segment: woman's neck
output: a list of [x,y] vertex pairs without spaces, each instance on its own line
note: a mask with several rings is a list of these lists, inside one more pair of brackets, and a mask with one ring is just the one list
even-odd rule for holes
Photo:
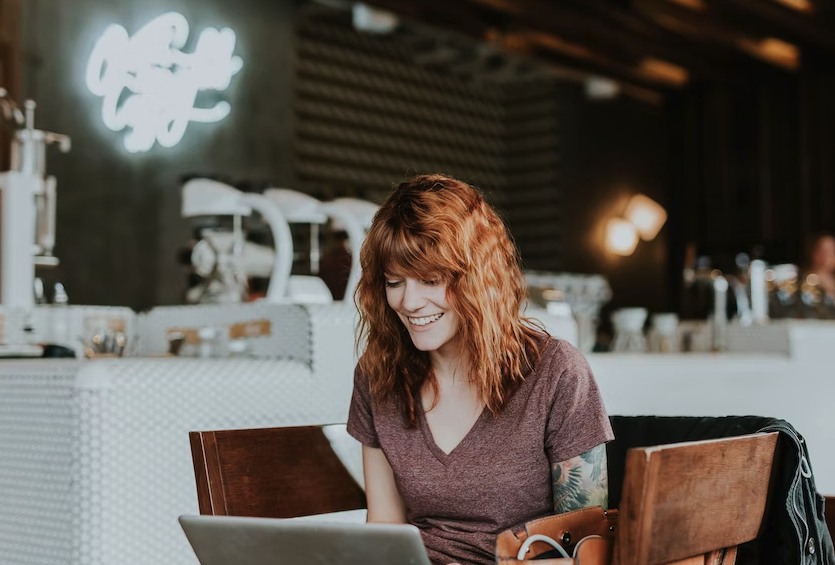
[[462,361],[460,355],[443,355],[436,351],[431,354],[431,362],[435,377],[439,383],[454,383],[467,371],[462,371]]
[[[464,405],[469,403],[475,405],[479,412],[483,408],[483,404],[478,398],[478,391],[476,386],[470,379],[470,371],[466,362],[460,356],[443,356],[437,355],[433,351],[432,360],[432,366],[437,385],[437,389],[426,387],[423,391],[424,410],[430,410],[445,398],[452,399],[455,403]],[[463,399],[469,399],[466,403]]]
[[439,383],[446,382],[454,382],[463,375],[469,374],[464,367],[465,362],[461,353],[457,339],[444,344],[442,347],[430,352],[430,360],[435,376]]

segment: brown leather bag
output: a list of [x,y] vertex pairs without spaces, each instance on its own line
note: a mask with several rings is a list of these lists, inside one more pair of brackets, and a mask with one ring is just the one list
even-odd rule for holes
[[[540,518],[526,523],[523,530],[518,532],[507,530],[498,535],[496,545],[496,556],[498,565],[610,565],[618,515],[617,509],[605,510],[599,505],[561,514]],[[573,557],[563,557],[534,559],[538,556],[556,550],[551,542],[558,544],[567,552],[573,547]]]

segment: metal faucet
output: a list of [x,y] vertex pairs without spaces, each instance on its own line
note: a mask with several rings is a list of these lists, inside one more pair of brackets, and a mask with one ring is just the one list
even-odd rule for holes
[[755,260],[751,262],[749,270],[749,282],[751,294],[751,306],[753,323],[758,324],[768,323],[769,317],[769,301],[766,277],[766,270],[767,266],[764,260]]
[[720,275],[713,280],[714,298],[713,327],[713,350],[720,351],[727,349],[727,326],[728,322],[727,313],[727,293],[729,286],[728,280],[724,276]]
[[[767,290],[765,285],[764,262],[760,261],[754,261],[750,272],[751,286],[751,299],[749,300],[747,287],[738,277],[731,275],[726,276],[720,275],[713,280],[714,297],[713,328],[713,345],[715,350],[727,350],[727,289],[732,289],[736,305],[738,321],[743,326],[749,326],[756,322],[761,323],[768,318],[768,301]],[[753,308],[752,303],[759,304],[759,308]]]
[[46,145],[57,144],[61,152],[69,152],[71,148],[71,139],[66,135],[34,129],[34,114],[37,104],[32,100],[26,100],[24,104],[25,110],[25,127],[17,130],[14,137],[11,154],[11,170],[34,176],[43,179],[42,185],[35,195],[36,217],[36,227],[35,242],[37,249],[35,264],[49,266],[57,265],[57,259],[52,256],[55,243],[56,215],[56,206],[57,194],[55,177],[46,175]]

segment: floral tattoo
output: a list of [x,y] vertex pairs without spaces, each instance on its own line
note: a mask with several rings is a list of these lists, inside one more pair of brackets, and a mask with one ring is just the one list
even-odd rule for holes
[[599,505],[606,509],[608,504],[608,481],[607,462],[605,445],[601,444],[581,455],[552,465],[552,479],[555,514],[563,513],[586,507]]

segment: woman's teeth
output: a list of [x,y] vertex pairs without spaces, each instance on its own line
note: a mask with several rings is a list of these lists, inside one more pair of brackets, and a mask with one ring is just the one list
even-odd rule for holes
[[443,312],[435,315],[427,317],[415,318],[409,317],[409,322],[414,325],[423,326],[433,322],[439,319],[443,316]]

